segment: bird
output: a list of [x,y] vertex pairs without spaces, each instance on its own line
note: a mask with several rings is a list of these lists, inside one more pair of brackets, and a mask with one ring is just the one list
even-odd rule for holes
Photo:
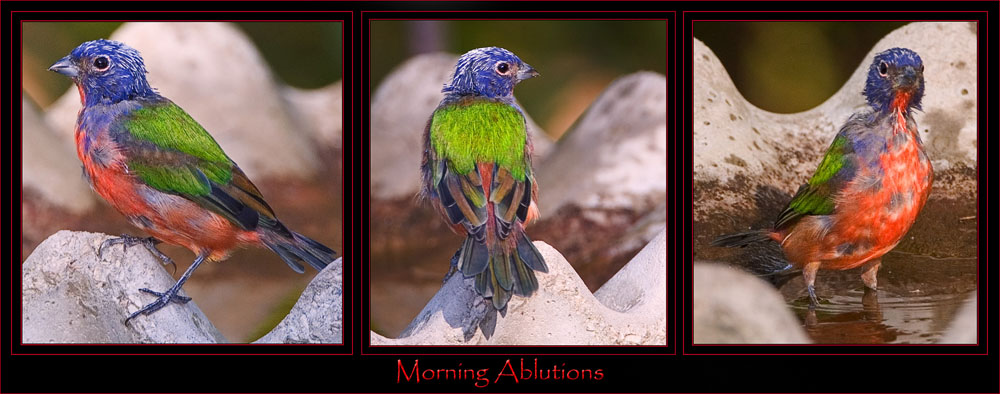
[[68,77],[77,85],[82,106],[75,125],[75,145],[85,176],[93,190],[137,227],[152,235],[144,238],[125,234],[102,242],[98,249],[98,257],[111,245],[142,245],[165,263],[173,262],[155,247],[161,242],[183,246],[196,254],[194,261],[173,286],[162,292],[143,288],[138,290],[158,298],[125,318],[124,324],[140,315],[152,314],[173,302],[183,304],[192,299],[178,294],[183,285],[202,262],[226,260],[234,249],[246,246],[261,246],[272,250],[296,272],[304,272],[303,262],[319,271],[332,262],[336,252],[314,240],[290,230],[280,222],[260,191],[203,127],[179,106],[150,86],[142,55],[135,49],[119,41],[100,39],[80,44],[48,69]]
[[849,117],[836,135],[811,178],[801,186],[770,228],[721,236],[712,241],[713,246],[743,247],[760,242],[777,241],[791,268],[801,269],[812,307],[816,307],[815,281],[818,270],[844,270],[861,267],[861,279],[866,288],[877,291],[877,276],[882,257],[896,246],[911,227],[928,199],[934,177],[932,164],[925,151],[913,113],[920,109],[924,91],[924,65],[919,55],[911,49],[896,47],[877,53],[869,66],[863,91],[867,107]]
[[461,272],[465,278],[474,277],[474,289],[497,310],[504,311],[513,294],[529,298],[539,287],[534,271],[549,272],[544,259],[525,233],[524,226],[538,218],[537,188],[531,163],[532,145],[524,114],[514,99],[513,90],[518,83],[540,75],[537,71],[508,50],[497,47],[484,47],[471,50],[459,57],[452,78],[442,89],[444,96],[428,120],[423,133],[424,148],[421,166],[422,181],[421,195],[426,197],[453,231],[466,238],[452,260],[452,270],[448,273]]

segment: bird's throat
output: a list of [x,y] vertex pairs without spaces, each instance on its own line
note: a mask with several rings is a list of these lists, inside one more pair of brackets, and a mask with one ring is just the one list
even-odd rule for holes
[[912,97],[912,92],[908,91],[900,91],[896,93],[891,106],[892,111],[896,118],[893,129],[894,134],[906,130],[906,119],[905,115],[907,112],[911,97]]
[[86,96],[85,91],[81,84],[77,83],[76,85],[78,89],[80,98],[81,105],[84,106],[86,105]]

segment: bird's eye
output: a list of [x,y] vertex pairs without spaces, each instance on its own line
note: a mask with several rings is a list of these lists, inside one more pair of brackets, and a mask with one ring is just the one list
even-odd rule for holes
[[887,63],[883,61],[883,62],[880,63],[879,67],[879,71],[880,75],[884,77],[887,76],[888,71],[888,67]]
[[921,64],[920,71],[922,74],[924,71],[924,65]]
[[110,65],[110,62],[108,58],[104,56],[100,56],[95,58],[93,62],[93,66],[99,71],[103,71],[107,70]]
[[510,70],[510,65],[506,62],[498,62],[495,67],[496,71],[500,74],[502,75],[506,75]]

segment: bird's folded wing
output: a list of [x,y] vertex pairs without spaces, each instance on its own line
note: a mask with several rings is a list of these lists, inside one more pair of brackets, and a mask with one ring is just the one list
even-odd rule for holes
[[834,212],[836,201],[836,193],[843,189],[844,185],[852,179],[855,171],[853,147],[846,135],[842,131],[834,140],[811,179],[800,187],[788,205],[776,220],[774,228],[779,231],[792,225],[804,216],[813,215],[828,215]]
[[122,129],[114,133],[118,143],[126,152],[128,169],[149,186],[160,191],[181,196],[225,217],[242,228],[250,231],[260,225],[271,228],[284,229],[277,221],[273,212],[256,187],[204,129],[182,109],[168,100],[132,111],[121,124]]

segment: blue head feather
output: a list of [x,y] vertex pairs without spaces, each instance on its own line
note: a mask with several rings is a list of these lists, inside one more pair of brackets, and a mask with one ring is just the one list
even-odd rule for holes
[[99,39],[81,44],[68,55],[55,64],[50,70],[61,72],[72,77],[81,89],[85,106],[96,104],[111,104],[133,99],[159,97],[158,93],[150,86],[146,78],[146,71],[142,57],[138,51],[121,42]]
[[899,93],[909,94],[909,99],[905,109],[908,113],[911,108],[921,110],[921,101],[924,89],[923,64],[919,55],[910,49],[902,48],[891,48],[876,55],[869,69],[866,84],[863,92],[869,104],[879,113],[889,113],[892,109],[892,104]]
[[522,80],[538,75],[531,66],[524,62],[510,51],[497,47],[486,47],[471,50],[459,58],[452,80],[444,86],[442,92],[452,96],[461,96],[466,95],[481,96],[494,99],[501,98],[511,98],[514,86]]

